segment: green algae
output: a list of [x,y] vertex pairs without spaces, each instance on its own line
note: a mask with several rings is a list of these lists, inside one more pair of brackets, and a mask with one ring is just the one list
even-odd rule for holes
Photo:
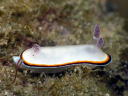
[[[66,0],[62,1],[58,0],[18,0],[20,1],[14,0],[1,0],[0,3],[0,48],[0,56],[1,60],[0,65],[0,95],[3,96],[48,96],[112,96],[116,96],[120,95],[127,94],[126,90],[127,88],[125,82],[123,81],[128,79],[122,77],[124,76],[126,77],[126,73],[119,71],[125,69],[122,67],[120,57],[126,55],[122,55],[125,51],[122,51],[122,46],[125,50],[126,46],[124,42],[124,34],[119,34],[123,31],[125,33],[123,29],[123,19],[119,17],[114,13],[110,15],[109,13],[107,14],[103,13],[98,1],[90,0]],[[35,41],[42,46],[68,45],[75,44],[80,44],[93,43],[92,38],[92,34],[93,28],[95,24],[99,24],[101,28],[101,34],[105,40],[105,45],[103,49],[106,53],[107,52],[112,55],[112,63],[104,68],[100,67],[91,68],[90,66],[76,66],[71,68],[67,70],[65,74],[60,73],[59,76],[50,75],[46,74],[42,74],[39,76],[32,76],[27,70],[23,71],[19,70],[15,84],[10,84],[14,78],[15,73],[15,69],[14,64],[12,60],[12,56],[18,55],[25,49],[31,46]],[[114,90],[121,87],[125,88],[122,93]],[[120,79],[115,77],[123,75]]]

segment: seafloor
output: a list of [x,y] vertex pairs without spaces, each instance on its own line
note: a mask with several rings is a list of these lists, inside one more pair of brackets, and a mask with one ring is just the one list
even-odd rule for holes
[[[128,96],[128,55],[127,53],[128,47],[126,44],[128,40],[126,37],[128,35],[124,29],[124,20],[115,12],[108,12],[105,6],[104,2],[98,2],[101,0],[0,0],[0,96]],[[108,65],[104,67],[82,66],[75,66],[70,68],[63,73],[53,74],[44,74],[46,73],[36,74],[32,73],[28,70],[19,70],[17,76],[15,83],[11,84],[11,83],[15,76],[15,68],[14,63],[12,60],[12,56],[18,55],[24,50],[32,46],[32,44],[37,43],[41,46],[71,45],[93,43],[92,34],[93,28],[95,24],[99,24],[101,29],[101,35],[105,41],[105,45],[103,48],[104,51],[112,56],[112,62]]]

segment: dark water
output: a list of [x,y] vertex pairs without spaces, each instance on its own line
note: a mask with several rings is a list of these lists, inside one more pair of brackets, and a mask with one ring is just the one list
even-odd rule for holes
[[108,0],[108,2],[112,4],[116,9],[122,17],[128,18],[128,11],[127,13],[128,7],[128,0]]
[[123,17],[125,19],[124,23],[125,21],[124,28],[127,32],[128,30],[128,0],[107,0],[107,5],[106,3],[107,7],[107,10],[110,11],[117,11],[121,17]]

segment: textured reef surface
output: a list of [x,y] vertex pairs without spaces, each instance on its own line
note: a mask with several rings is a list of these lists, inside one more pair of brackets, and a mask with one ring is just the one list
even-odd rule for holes
[[[0,96],[128,96],[128,53],[127,55],[128,48],[127,44],[128,40],[127,36],[127,32],[123,29],[124,25],[124,20],[115,12],[109,12],[106,10],[104,2],[99,2],[99,0],[37,0],[0,0]],[[112,62],[108,65],[104,67],[82,66],[75,66],[68,69],[64,72],[55,74],[47,74],[43,73],[39,74],[35,74],[27,70],[18,70],[17,78],[14,84],[11,84],[15,76],[15,66],[12,60],[12,56],[21,54],[20,53],[24,50],[31,47],[34,43],[38,43],[41,46],[49,46],[79,44],[85,44],[94,43],[92,39],[92,34],[93,28],[95,24],[99,24],[101,29],[101,34],[105,41],[105,45],[103,48],[104,51],[112,55]]]

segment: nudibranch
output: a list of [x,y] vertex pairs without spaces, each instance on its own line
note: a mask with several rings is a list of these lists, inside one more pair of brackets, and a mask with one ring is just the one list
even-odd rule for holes
[[15,56],[14,55],[13,60],[17,63],[20,58],[22,61],[21,67],[26,68],[32,70],[43,70],[47,72],[48,70],[51,71],[56,71],[62,69],[66,69],[64,68],[73,65],[85,64],[101,66],[105,65],[111,61],[111,56],[103,52],[101,49],[94,45],[71,45],[69,46],[64,46],[46,47],[40,47],[38,51],[39,52],[35,52],[33,48],[28,49],[22,52],[23,53],[19,56],[21,57]]
[[[79,65],[83,64],[84,65],[88,65],[103,66],[107,64],[111,61],[111,56],[102,51],[100,47],[99,49],[99,45],[103,45],[103,39],[101,38],[96,34],[94,34],[96,40],[97,38],[97,44],[93,44],[79,45],[74,45],[62,46],[44,47],[40,47],[39,45],[35,44],[33,47],[26,50],[22,52],[20,56],[13,56],[13,59],[16,64],[20,59],[20,66],[23,68],[29,69],[35,72],[42,72],[53,73],[65,70],[67,68],[74,65]],[[97,27],[96,25],[96,27],[95,30]]]

